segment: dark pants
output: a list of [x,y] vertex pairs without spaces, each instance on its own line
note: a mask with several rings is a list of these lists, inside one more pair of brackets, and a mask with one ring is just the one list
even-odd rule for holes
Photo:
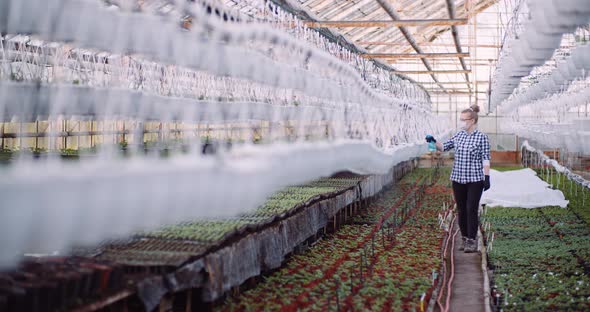
[[461,234],[465,237],[472,239],[476,239],[479,224],[478,209],[484,186],[482,181],[464,184],[453,182],[453,191],[458,210],[459,218],[459,223]]

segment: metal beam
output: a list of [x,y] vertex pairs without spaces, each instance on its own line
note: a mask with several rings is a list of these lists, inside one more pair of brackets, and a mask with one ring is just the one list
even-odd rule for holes
[[[437,38],[442,34],[447,32],[452,27],[438,27],[434,28],[427,28],[425,32],[418,29],[420,34],[423,35],[424,39],[418,42],[421,47],[428,46]],[[468,21],[472,17],[478,14],[481,14],[481,11],[484,10],[498,1],[498,0],[485,1],[479,0],[475,10],[471,10],[471,12],[467,14]],[[377,40],[372,40],[367,38],[359,37],[353,37],[352,39],[356,42],[363,41],[367,42],[376,41],[385,41],[381,39]],[[432,15],[432,18],[448,18],[447,13],[441,16],[437,15]],[[446,2],[443,1],[440,10],[442,11],[446,6]],[[412,50],[411,47],[409,49],[405,48],[402,52],[408,52]],[[384,46],[377,45],[377,50],[378,48],[380,52]],[[478,34],[478,38],[482,37],[482,35]],[[454,45],[449,46],[454,48]],[[466,47],[466,44],[461,46]],[[462,18],[464,16],[457,16]],[[460,7],[463,4],[459,4]],[[396,40],[390,40],[395,42]],[[375,49],[374,52],[378,52]],[[420,2],[418,1],[412,1],[415,2]],[[498,36],[496,35],[494,38]]]
[[[393,59],[389,60],[387,59],[383,59],[389,64],[397,66],[411,66],[420,65],[420,63],[416,62],[412,62],[404,61],[400,59]],[[455,66],[460,65],[455,61],[447,60],[449,61],[439,61],[435,64],[438,66]],[[471,63],[470,65],[472,68],[477,67],[492,67],[495,65],[493,64],[486,63],[480,62],[476,63]]]
[[443,26],[466,25],[469,21],[466,19],[413,19],[411,20],[395,20],[355,21],[307,21],[303,23],[308,27],[313,28],[355,28],[378,27],[401,27],[424,26]]
[[[399,29],[402,34],[407,41],[411,45],[415,52],[419,54],[424,53],[422,49],[418,45],[413,35],[409,32],[405,26],[400,26]],[[401,20],[398,14],[389,1],[385,0],[376,0],[386,13],[390,16],[393,21],[399,21]],[[421,60],[427,70],[432,71],[430,64],[427,59],[423,58]],[[432,77],[433,81],[438,82],[438,78],[431,71],[430,75]],[[443,85],[439,83],[439,85],[443,90],[445,89]]]
[[487,94],[487,92],[481,91],[477,92],[463,91],[451,91],[448,90],[444,91],[427,91],[431,94],[443,94],[447,95],[450,94],[467,95],[476,94],[474,93],[481,94]]
[[406,59],[441,58],[465,57],[469,57],[469,53],[368,53],[360,55],[365,58],[377,58],[398,59]]
[[[394,73],[407,74],[428,74],[432,75],[439,74],[466,74],[472,72],[469,70],[429,70],[425,71],[394,71]],[[439,86],[443,89],[446,89],[441,85]],[[440,83],[437,79],[436,84]]]
[[[487,1],[483,1],[479,3],[476,4],[476,8],[470,12],[466,12],[467,14],[467,18],[470,19],[476,16],[481,13],[485,10],[498,2],[498,0],[489,0]],[[491,13],[494,14],[498,14],[496,13]]]
[[[462,49],[460,43],[458,32],[456,26],[451,26],[451,31],[457,53],[462,53]],[[446,0],[447,7],[449,16],[451,19],[455,17],[455,9],[454,0]],[[467,70],[467,67],[463,58],[459,58],[460,64],[461,62],[461,67],[465,70]],[[465,73],[465,78],[469,89],[471,92],[471,86],[469,83],[469,77],[467,73]]]
[[[486,9],[498,2],[498,0],[489,0],[485,1],[485,0],[476,4],[476,5],[475,9],[464,13],[467,15],[467,19],[471,19],[479,14],[483,14]],[[450,28],[445,28],[447,29],[443,29],[437,33],[433,34],[435,38],[429,39],[428,43],[423,41],[419,43],[421,44],[419,45],[426,44],[427,44],[435,40],[443,34],[447,32]],[[490,12],[485,14],[492,14],[496,15],[498,13],[494,13]],[[482,35],[478,35],[477,38],[482,37]],[[498,36],[488,36],[496,38]],[[463,5],[465,4],[459,4],[459,6]],[[489,37],[484,35],[483,35],[483,37]]]
[[[329,29],[319,29],[318,32],[324,36],[330,41],[335,43],[348,49],[355,53],[366,53],[365,49],[350,41],[339,33]],[[291,1],[287,0],[270,0],[276,5],[288,12],[298,17],[302,20],[317,21],[318,19],[316,15],[299,7],[296,8],[291,5]],[[373,63],[378,67],[390,72],[396,69],[389,64],[377,60],[373,60]],[[412,78],[405,76],[399,76],[403,79],[415,84],[415,82]],[[416,84],[418,86],[423,89],[422,85]]]
[[[407,46],[407,44],[395,43],[384,41],[357,41],[356,44],[363,45],[374,45],[379,46],[377,45],[386,46],[399,46],[403,47]],[[501,48],[501,45],[489,44],[480,44],[478,45],[463,45],[464,47],[477,48]],[[422,43],[419,45],[423,46],[436,47],[455,47],[455,45],[453,44],[431,43]]]
[[[452,88],[446,89],[449,91],[468,91],[470,90],[464,87],[459,87],[461,88]],[[431,91],[441,91],[440,89],[436,88],[429,88],[426,90]],[[482,91],[483,93],[483,90]]]
[[[466,83],[463,81],[449,81],[447,82],[440,82],[440,84],[453,85],[463,85]],[[437,84],[433,82],[428,81],[430,82],[417,82],[424,85],[428,85]],[[477,81],[477,83],[482,84],[487,84],[490,82],[488,81]],[[470,83],[474,83],[472,80]]]
[[[399,3],[398,7],[402,9],[399,11],[397,7],[393,6],[397,12],[400,12],[400,19],[402,17],[401,12],[408,12],[412,11],[413,12],[417,9],[420,11],[413,14],[416,16],[411,18],[415,19],[446,19],[447,17],[446,13],[442,14],[446,5],[444,2],[440,3],[436,2],[428,7],[434,11],[429,12],[425,11],[423,5],[423,1],[408,1],[412,4],[403,3]],[[380,41],[399,42],[404,39],[403,35],[398,29],[392,28],[384,29],[375,36],[357,36],[353,37],[353,40],[360,41]],[[450,26],[442,26],[438,27],[415,27],[413,33],[420,34],[428,33],[431,29],[435,31],[442,28],[448,29]],[[377,53],[388,52],[394,52],[392,51],[384,51],[384,46],[377,46],[373,52]],[[398,51],[401,52],[410,52],[412,48],[407,51]],[[409,19],[409,17],[405,17],[405,19]],[[375,28],[367,28],[371,30]]]
[[[486,58],[477,58],[477,59],[472,57],[470,60],[479,62],[480,63],[491,63],[492,65],[497,62],[497,59],[493,58],[494,59]],[[408,62],[417,63],[417,60],[412,60],[410,61],[405,61]],[[438,61],[436,64],[440,64]]]

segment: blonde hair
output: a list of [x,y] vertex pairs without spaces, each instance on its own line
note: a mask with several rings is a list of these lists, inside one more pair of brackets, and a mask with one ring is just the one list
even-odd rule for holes
[[477,123],[478,121],[478,114],[480,110],[478,105],[474,105],[462,111],[461,113],[469,113],[471,119],[474,119],[474,122]]

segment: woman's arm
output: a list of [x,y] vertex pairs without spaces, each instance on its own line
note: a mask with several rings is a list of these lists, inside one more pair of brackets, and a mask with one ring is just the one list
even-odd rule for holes
[[436,141],[431,135],[427,135],[426,139],[428,143],[429,142],[431,142],[428,140],[434,140],[437,151],[441,151],[442,152],[447,151],[453,148],[454,148],[454,141],[457,135],[456,133],[455,135],[445,142],[443,143]]
[[434,143],[436,144],[437,151],[443,151],[443,144],[439,142]]
[[483,162],[484,174],[489,176],[490,172],[490,168],[491,156],[489,139],[487,135],[484,135],[482,150],[483,155],[482,156]]
[[444,152],[448,151],[454,148],[455,146],[454,142],[457,135],[456,133],[455,135],[445,142],[443,143],[438,142],[436,143],[437,147],[437,150]]

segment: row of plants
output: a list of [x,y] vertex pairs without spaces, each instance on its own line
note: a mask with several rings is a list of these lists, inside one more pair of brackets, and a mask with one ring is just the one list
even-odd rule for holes
[[[399,211],[398,209],[394,210],[388,221],[394,225],[400,222],[402,211],[406,210],[412,205],[415,200],[415,194],[410,194],[411,191],[417,187],[417,185],[403,183],[395,187],[395,189],[388,193],[384,194],[384,198],[389,198],[393,199],[397,198],[403,194],[409,194],[410,196],[408,199],[401,202]],[[378,200],[367,207],[365,212],[354,216],[352,222],[356,224],[376,224],[380,222],[386,209],[389,208],[392,202],[385,200]]]
[[359,183],[361,178],[323,178],[304,185],[288,187],[270,196],[265,203],[255,210],[233,218],[210,220],[198,220],[164,227],[155,231],[141,234],[144,236],[156,238],[188,240],[206,242],[217,242],[224,239],[243,227],[262,223],[268,220],[289,212],[290,210],[331,193],[338,192],[353,188]]
[[97,152],[95,148],[87,149],[62,149],[51,151],[46,149],[36,148],[29,148],[25,149],[19,150],[4,149],[0,149],[0,164],[4,163],[8,164],[12,160],[21,157],[32,157],[37,158],[51,156],[60,157],[63,159],[76,159],[82,154],[88,154]]
[[[121,141],[117,143],[100,143],[90,147],[52,149],[33,147],[11,149],[4,147],[0,148],[0,162],[8,163],[13,159],[21,157],[26,157],[41,158],[49,156],[57,156],[66,159],[76,159],[82,156],[95,155],[103,149],[107,149],[116,151],[125,157],[130,156],[135,153],[153,154],[157,153],[160,157],[165,158],[172,155],[183,154],[188,154],[195,145],[194,141],[190,142],[186,140],[178,139],[167,139],[158,141],[144,141],[141,145],[135,144],[133,145],[126,141]],[[213,139],[208,137],[201,137],[199,146],[202,154],[213,154],[222,148],[231,148],[232,144],[243,143],[242,141],[222,140]],[[257,140],[254,144],[259,144]]]
[[432,170],[418,169],[407,176],[394,188],[385,192],[349,224],[320,240],[304,253],[292,256],[285,266],[266,277],[260,284],[236,297],[229,297],[224,304],[217,307],[218,311],[260,311],[264,310],[303,311],[370,310],[377,311],[404,310],[417,310],[426,305],[433,289],[433,271],[438,271],[441,266],[440,248],[444,234],[438,223],[438,212],[448,198],[448,190],[422,184],[432,174]]
[[451,188],[451,184],[450,177],[452,168],[448,167],[435,167],[436,168],[432,169],[433,172],[432,177],[430,180],[430,185],[435,186],[442,187]]
[[584,187],[568,179],[565,175],[557,173],[554,171],[547,175],[546,171],[537,170],[539,176],[549,183],[553,188],[561,190],[569,201],[568,207],[588,224],[590,224],[590,190],[588,187]]
[[167,226],[149,233],[145,233],[145,236],[154,238],[173,239],[177,239],[206,242],[216,242],[224,239],[226,235],[252,222],[251,220],[231,219],[227,219],[223,220],[202,220]]
[[359,296],[353,296],[354,310],[370,309],[379,311],[384,310],[389,311],[394,310],[417,311],[426,306],[432,293],[434,282],[432,278],[433,271],[437,271],[441,266],[440,247],[444,234],[437,223],[437,214],[447,198],[445,193],[426,197],[420,202],[418,210],[411,214],[401,230],[396,235],[393,245],[378,257],[374,267],[375,277],[370,279],[359,293]]
[[419,168],[411,172],[403,178],[406,180],[412,180],[420,178],[420,184],[424,185],[447,188],[451,188],[451,183],[449,178],[451,173],[451,168],[449,167],[436,166],[432,168]]
[[486,239],[488,243],[488,263],[493,272],[492,287],[493,296],[492,302],[498,310],[511,311],[542,311],[551,310],[578,311],[590,309],[590,229],[586,223],[577,216],[571,208],[549,207],[536,209],[508,208],[488,208],[482,222]]
[[297,206],[330,194],[352,188],[358,185],[361,179],[336,179],[325,178],[317,180],[305,185],[299,186],[288,187],[272,195],[261,207],[250,213],[245,214],[245,216],[270,217],[285,213]]

